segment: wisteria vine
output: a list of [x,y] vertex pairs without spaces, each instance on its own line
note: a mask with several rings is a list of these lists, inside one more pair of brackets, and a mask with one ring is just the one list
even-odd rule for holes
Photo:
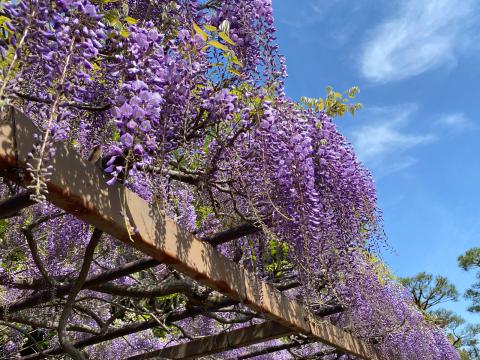
[[[240,226],[249,230],[235,240],[218,245],[218,250],[291,296],[302,300],[309,312],[348,331],[376,348],[384,359],[460,359],[441,329],[427,322],[378,258],[377,248],[382,242],[381,216],[371,175],[356,158],[351,146],[325,112],[307,109],[287,98],[283,86],[287,68],[276,43],[271,0],[121,0],[20,0],[0,3],[0,106],[13,105],[32,118],[41,130],[31,152],[29,169],[32,180],[26,194],[28,207],[0,217],[0,358],[37,359],[47,356],[106,359],[126,358],[198,337],[265,321],[241,304],[232,304],[224,297],[104,235],[44,202],[54,142],[62,141],[90,160],[94,159],[110,177],[109,184],[121,182],[145,199],[162,205],[167,215],[204,240],[222,231]],[[294,359],[353,359],[307,337],[299,335],[222,353],[217,358]],[[2,198],[25,199],[25,193],[5,177],[1,186]],[[82,284],[77,278],[82,263],[88,264]]]

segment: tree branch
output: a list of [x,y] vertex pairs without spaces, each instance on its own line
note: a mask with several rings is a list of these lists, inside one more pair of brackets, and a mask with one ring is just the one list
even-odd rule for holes
[[55,286],[57,283],[54,278],[50,276],[39,254],[39,251],[36,240],[34,239],[32,231],[27,227],[23,227],[21,230],[26,239],[33,259],[36,265],[43,277],[51,286]]
[[306,344],[306,342],[291,342],[287,343],[278,345],[270,346],[260,350],[254,351],[252,352],[238,357],[237,360],[241,360],[253,358],[261,355],[265,355],[280,351],[289,349]]
[[259,232],[260,228],[255,225],[251,223],[246,223],[223,231],[216,234],[211,237],[203,239],[205,241],[209,243],[214,246],[217,246],[224,243],[249,235]]
[[71,313],[77,294],[81,291],[87,277],[94,254],[97,245],[101,239],[102,231],[95,228],[86,249],[84,259],[80,273],[77,279],[73,285],[62,313],[59,321],[58,334],[59,343],[66,353],[70,355],[75,360],[85,360],[84,355],[71,344],[66,338],[66,324]]
[[35,353],[36,351],[37,353],[40,348],[39,345],[33,336],[31,336],[29,332],[24,330],[17,326],[9,322],[0,321],[0,325],[2,325],[10,328],[15,330],[23,335],[29,339],[33,344],[36,348],[36,350],[34,349]]
[[[44,329],[53,330],[58,328],[58,322],[53,322],[49,324],[46,322],[37,319],[32,319],[23,315],[14,315],[8,317],[8,323],[16,323],[31,326],[35,328],[40,328]],[[93,334],[98,334],[98,331],[90,327],[84,325],[80,325],[76,324],[77,325],[67,325],[67,331],[72,331]]]
[[[101,335],[93,336],[77,342],[72,345],[76,348],[81,348],[112,340],[120,337],[154,328],[160,325],[158,323],[155,319],[151,319],[144,322],[139,322],[128,325],[122,328],[113,330]],[[169,324],[175,322],[199,315],[206,311],[233,305],[237,302],[227,299],[223,299],[210,308],[198,307],[194,307],[184,310],[171,313],[165,318],[165,324]],[[36,354],[26,356],[21,358],[20,360],[32,360],[43,359],[49,356],[58,355],[64,353],[63,347],[57,347],[55,348],[49,349]]]
[[[149,258],[145,258],[124,265],[118,268],[106,271],[98,275],[93,276],[84,283],[83,288],[88,288],[103,284],[146,269],[159,265],[159,261]],[[4,307],[0,307],[0,319],[3,318],[5,313],[12,313],[26,309],[46,302],[52,300],[52,290],[45,290],[32,295],[20,302],[15,304],[15,303],[8,306],[8,310]],[[56,287],[55,293],[57,298],[61,297],[69,293],[72,287],[71,283]]]
[[[80,110],[95,112],[100,112],[108,110],[112,107],[110,104],[101,105],[99,106],[90,104],[86,104],[70,102],[66,102],[59,104],[59,107],[69,107],[76,108]],[[25,100],[47,104],[52,104],[51,100],[15,91],[14,93],[16,96]]]
[[187,295],[191,295],[194,290],[192,284],[183,280],[173,279],[170,278],[161,282],[160,284],[154,285],[137,286],[123,285],[118,285],[109,283],[90,287],[89,288],[95,291],[109,294],[134,298],[144,298],[164,296],[179,293]]
[[34,205],[36,202],[30,198],[31,192],[28,191],[24,191],[20,193],[6,199],[0,200],[0,219],[5,219],[13,217],[18,216],[20,211],[27,207]]
[[241,315],[231,319],[227,319],[215,314],[216,313],[210,312],[205,312],[203,315],[209,318],[213,319],[222,324],[233,324],[244,323],[251,320],[252,319],[256,316],[255,314],[249,315]]
[[93,310],[89,309],[77,304],[75,304],[74,306],[73,304],[73,309],[88,316],[94,320],[97,324],[100,329],[102,329],[105,325],[105,323]]

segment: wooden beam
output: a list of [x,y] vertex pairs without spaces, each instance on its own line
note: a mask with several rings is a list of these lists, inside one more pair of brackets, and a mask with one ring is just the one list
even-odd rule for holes
[[[334,347],[339,350],[364,359],[378,359],[373,349],[350,334],[331,324],[309,317],[301,302],[290,299],[272,286],[262,281],[222,255],[211,245],[198,239],[190,233],[180,227],[172,220],[167,218],[157,204],[151,205],[137,195],[120,184],[106,186],[107,175],[99,168],[62,143],[57,143],[54,157],[48,163],[53,166],[52,174],[47,181],[48,191],[47,200],[58,207],[161,262],[170,264],[179,271],[266,316],[270,319],[297,332],[315,336],[321,341]],[[13,107],[6,107],[1,115],[0,124],[0,169],[5,170],[5,174],[14,171],[21,171],[23,176],[12,173],[11,180],[23,181],[22,185],[28,185],[28,174],[26,164],[35,141],[34,135],[39,133],[32,121]]]
[[250,326],[215,335],[198,338],[186,343],[179,344],[154,351],[130,357],[125,360],[143,360],[155,358],[180,359],[192,359],[239,348],[290,335],[294,333],[291,329],[283,327],[272,321],[266,321],[266,322]]
[[[75,348],[79,349],[109,341],[132,334],[155,328],[160,326],[156,319],[151,318],[145,321],[133,323],[131,323],[121,328],[112,329],[100,334],[91,336],[78,341],[72,344]],[[204,308],[196,307],[192,307],[185,310],[170,313],[165,319],[165,324],[168,325],[172,323],[194,317],[202,314],[205,310]],[[34,354],[27,355],[21,358],[21,360],[37,360],[46,358],[50,359],[51,356],[63,354],[65,350],[60,346],[56,347],[50,348]],[[230,306],[232,301],[230,299],[230,304],[227,300],[217,306],[219,307]]]

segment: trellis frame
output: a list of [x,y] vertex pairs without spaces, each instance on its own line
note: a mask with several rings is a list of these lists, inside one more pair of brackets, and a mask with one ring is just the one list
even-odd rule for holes
[[[120,184],[106,186],[107,176],[100,168],[84,159],[63,144],[58,143],[52,160],[53,172],[47,182],[48,191],[47,200],[56,206],[150,256],[157,261],[168,264],[189,277],[225,295],[235,301],[240,302],[269,319],[265,324],[241,329],[245,340],[243,346],[296,333],[305,334],[340,351],[365,359],[378,360],[378,356],[372,347],[339,328],[309,314],[300,302],[288,298],[270,284],[257,279],[251,274],[219,253],[212,245],[195,237],[164,216],[159,206],[150,204]],[[4,175],[24,186],[28,185],[27,159],[35,141],[34,134],[40,133],[31,120],[13,107],[7,107],[0,121],[0,168]],[[233,340],[232,334],[220,334],[215,338],[193,340],[202,345],[208,353],[225,351],[225,341]],[[193,348],[189,344],[178,347],[178,352]],[[242,343],[236,342],[235,347],[241,347]],[[184,351],[184,358],[190,354]]]

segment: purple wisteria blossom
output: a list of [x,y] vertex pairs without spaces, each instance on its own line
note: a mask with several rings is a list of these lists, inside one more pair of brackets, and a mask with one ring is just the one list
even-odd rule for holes
[[[284,289],[286,295],[302,302],[309,313],[344,329],[376,349],[384,359],[459,360],[459,356],[442,329],[426,320],[403,289],[385,269],[376,250],[384,241],[374,182],[368,170],[358,161],[350,144],[326,114],[306,109],[285,96],[286,61],[276,42],[271,0],[155,1],[24,0],[0,3],[0,55],[3,63],[0,78],[0,106],[13,105],[32,118],[39,129],[29,162],[29,174],[8,174],[0,183],[1,198],[22,197],[17,183],[32,181],[28,188],[41,200],[48,194],[47,182],[54,172],[55,142],[61,142],[102,169],[113,192],[124,185],[148,202],[154,214],[162,214],[176,221],[181,228],[204,240],[235,226],[249,229],[240,237],[217,246],[218,251],[259,278]],[[88,266],[87,280],[74,296],[70,312],[63,314],[95,231],[91,226],[45,202],[41,201],[0,218],[0,354],[8,358],[35,359],[44,356],[63,359],[66,353],[96,359],[123,359],[204,336],[262,323],[265,317],[188,277],[159,262],[103,233]],[[220,353],[217,358],[243,358],[265,350],[254,359],[354,359],[300,334]],[[138,230],[129,221],[129,208],[117,209],[133,241]],[[161,244],[164,229],[158,229],[154,239]],[[276,347],[292,343],[291,348],[273,352]],[[62,338],[62,315],[66,320]]]

